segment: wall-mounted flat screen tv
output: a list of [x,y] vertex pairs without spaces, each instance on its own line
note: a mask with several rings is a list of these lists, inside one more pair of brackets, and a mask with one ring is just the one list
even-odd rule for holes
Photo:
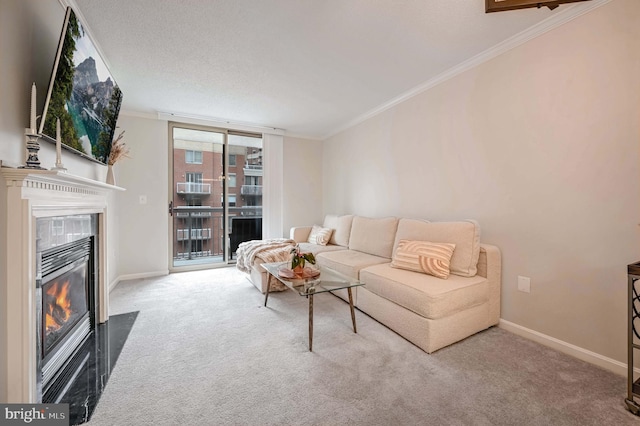
[[41,120],[39,132],[44,139],[55,142],[56,134],[56,119],[59,118],[61,123],[61,139],[62,145],[87,158],[106,164],[108,159],[122,99],[122,93],[89,36],[71,8],[67,7],[64,22]]

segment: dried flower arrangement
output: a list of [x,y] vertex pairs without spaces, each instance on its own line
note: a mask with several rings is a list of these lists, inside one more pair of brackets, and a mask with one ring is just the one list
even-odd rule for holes
[[129,149],[126,145],[122,140],[123,136],[125,132],[123,130],[112,143],[111,149],[108,160],[108,165],[114,165],[118,161],[123,158],[129,158]]

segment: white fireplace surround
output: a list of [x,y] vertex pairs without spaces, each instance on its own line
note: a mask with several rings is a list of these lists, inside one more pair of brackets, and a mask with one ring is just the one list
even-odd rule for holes
[[99,253],[98,262],[99,271],[97,289],[99,297],[98,317],[101,324],[108,319],[107,238],[108,195],[110,191],[123,189],[89,179],[55,171],[2,168],[0,172],[6,183],[7,209],[6,213],[7,237],[6,243],[7,259],[5,275],[6,293],[7,297],[0,308],[6,310],[7,317],[5,346],[7,399],[8,403],[38,403],[36,380],[36,301],[35,297],[36,265],[36,218],[85,214],[98,214]]

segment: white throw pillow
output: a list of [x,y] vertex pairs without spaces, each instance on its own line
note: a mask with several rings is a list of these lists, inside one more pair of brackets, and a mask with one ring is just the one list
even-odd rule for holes
[[333,229],[327,228],[323,228],[317,225],[313,225],[312,229],[309,236],[308,241],[310,243],[321,245],[327,245],[331,237]]

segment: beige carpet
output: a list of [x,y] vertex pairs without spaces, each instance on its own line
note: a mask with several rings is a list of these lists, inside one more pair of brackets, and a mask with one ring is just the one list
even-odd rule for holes
[[429,355],[357,310],[358,334],[352,332],[348,304],[328,293],[314,298],[314,353],[307,351],[307,300],[289,291],[270,295],[268,308],[262,306],[264,298],[234,267],[215,270],[174,274],[166,277],[121,282],[111,294],[111,314],[141,311],[89,425],[481,425],[640,425],[640,420],[624,409],[626,379],[497,328],[493,328]]

